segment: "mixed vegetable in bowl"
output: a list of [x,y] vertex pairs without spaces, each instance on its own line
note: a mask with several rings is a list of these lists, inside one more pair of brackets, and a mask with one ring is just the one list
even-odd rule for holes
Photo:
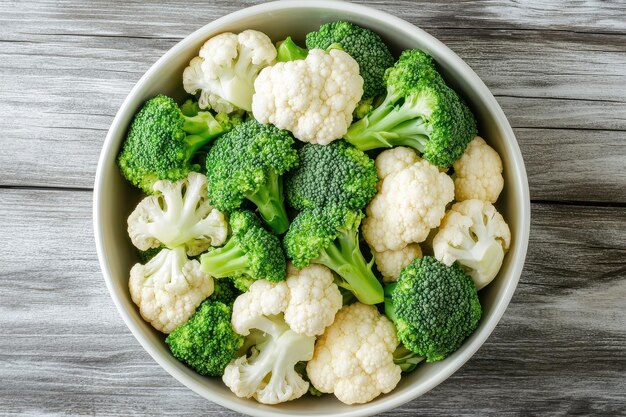
[[332,393],[345,404],[365,403],[394,389],[404,373],[413,371],[421,362],[441,361],[458,349],[479,324],[482,310],[477,292],[495,279],[511,242],[510,228],[494,206],[504,186],[500,156],[477,133],[475,118],[463,99],[445,83],[431,57],[419,49],[403,51],[396,60],[378,34],[348,22],[331,22],[306,36],[306,49],[289,37],[275,45],[268,36],[255,30],[218,34],[207,41],[183,73],[182,86],[190,96],[182,105],[162,94],[147,101],[135,116],[118,157],[119,170],[146,195],[128,218],[128,234],[141,259],[130,271],[129,291],[143,318],[164,335],[173,356],[203,376],[220,377],[235,395],[273,405],[309,394],[319,396]]

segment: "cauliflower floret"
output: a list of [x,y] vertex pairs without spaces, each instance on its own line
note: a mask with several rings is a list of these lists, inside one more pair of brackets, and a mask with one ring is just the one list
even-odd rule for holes
[[454,185],[452,179],[444,173],[439,172],[438,168],[424,160],[418,160],[414,164],[386,175],[380,186],[380,191],[371,201],[366,210],[367,215],[363,222],[362,230],[365,241],[377,252],[402,249],[411,242],[419,243],[427,238],[430,229],[437,227],[445,213],[446,205],[454,199]]
[[321,144],[327,144],[342,137],[346,132],[352,120],[352,114],[363,93],[363,79],[359,74],[359,67],[356,61],[345,52],[337,49],[326,52],[320,49],[312,49],[305,59],[278,63],[262,70],[255,82],[255,92],[252,102],[253,115],[260,123],[270,123],[282,129],[290,130],[296,138],[302,141]]
[[313,357],[307,364],[307,374],[315,388],[324,393],[334,393],[339,400],[347,404],[367,403],[382,393],[387,393],[394,389],[401,377],[401,368],[394,364],[393,354],[398,344],[395,327],[390,320],[380,314],[376,307],[358,303],[343,307],[336,316],[334,322],[317,341]]
[[322,265],[314,264],[299,270],[289,263],[287,278],[285,284],[289,290],[289,300],[284,312],[285,321],[295,332],[312,336],[322,334],[327,326],[331,325],[337,312],[342,306],[342,297],[338,287],[334,282],[334,278],[330,269]]
[[239,334],[247,335],[250,327],[250,320],[255,320],[260,316],[270,316],[284,313],[284,320],[294,332],[312,336],[322,334],[325,328],[333,322],[335,315],[342,305],[342,296],[334,280],[331,270],[324,266],[314,264],[299,270],[289,263],[286,281],[275,283],[264,280],[258,280],[251,284],[247,292],[240,296],[236,302],[239,306],[237,315],[233,315],[233,327]]
[[251,112],[252,98],[254,91],[254,82],[261,69],[274,63],[276,58],[277,52],[270,38],[262,32],[251,30],[247,30],[238,34],[230,33],[222,33],[207,40],[200,50],[198,57],[193,58],[183,73],[183,84],[186,91],[191,94],[201,91],[198,104],[201,108],[213,107],[216,111],[229,113],[238,108]]
[[316,335],[322,333],[326,327],[333,322],[336,312],[341,308],[342,298],[329,269],[320,265],[315,265],[299,270],[290,265],[286,281],[274,283],[264,280],[258,280],[251,284],[248,291],[237,298],[233,306],[232,323],[234,330],[241,335],[248,336],[248,342],[252,347],[249,354],[237,358],[227,366],[223,376],[224,383],[238,396],[248,398],[253,397],[263,404],[274,404],[299,398],[307,392],[309,385],[293,367],[299,362],[311,360]]
[[460,201],[472,199],[476,199],[495,203],[504,185],[504,180],[502,175],[503,167],[501,159],[497,152],[492,148],[480,137],[476,136],[469,144],[463,155],[453,164],[454,170],[453,178],[455,186],[455,200]]
[[478,291],[491,282],[497,274],[500,268],[505,254],[509,247],[511,238],[510,230],[502,216],[491,203],[474,199],[454,204],[442,221],[439,231],[433,240],[433,251],[437,259],[449,266],[456,261],[464,267],[472,277]]
[[417,162],[421,159],[413,149],[405,147],[396,147],[382,152],[377,156],[375,163],[378,175],[380,181],[379,184],[389,175],[396,173],[409,167]]
[[391,250],[380,252],[374,252],[375,262],[378,270],[383,276],[383,282],[395,282],[400,274],[401,271],[415,259],[422,257],[422,252],[420,246],[416,243],[411,243],[401,249],[396,251]]
[[188,260],[183,247],[178,247],[172,250],[163,249],[145,265],[137,264],[133,266],[130,272],[129,289],[133,302],[139,307],[141,316],[156,329],[164,333],[169,333],[188,320],[202,302],[213,293],[214,285],[212,277],[202,272],[198,260]]
[[207,197],[207,180],[204,175],[193,172],[185,179],[174,182],[165,180],[157,181],[152,188],[157,194],[145,198],[139,203],[128,219],[128,233],[133,244],[138,248],[143,251],[163,245],[172,248],[180,246],[186,246],[188,256],[195,256],[205,251],[211,246],[219,246],[225,242],[228,231],[228,226],[223,214],[210,204]]

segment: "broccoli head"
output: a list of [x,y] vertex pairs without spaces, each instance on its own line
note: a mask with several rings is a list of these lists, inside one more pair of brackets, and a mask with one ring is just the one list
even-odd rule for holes
[[343,205],[350,209],[358,210],[364,207],[376,193],[376,185],[378,181],[377,172],[374,161],[361,151],[341,139],[328,145],[306,144],[298,150],[300,165],[287,176],[285,184],[287,202],[294,208],[299,210],[324,206],[330,204],[336,204]]
[[173,99],[164,95],[158,95],[145,103],[132,122],[118,159],[118,164],[122,173],[125,178],[148,194],[153,194],[152,185],[158,180],[169,180],[174,181],[185,178],[190,171],[198,171],[201,167],[194,164],[192,160],[197,151],[213,139],[221,134],[226,130],[214,117],[210,112],[202,111],[193,116],[188,116],[184,114]]
[[387,316],[393,320],[397,328],[398,337],[405,347],[417,354],[426,358],[427,362],[442,360],[460,347],[465,338],[472,334],[479,322],[482,310],[472,278],[457,264],[447,266],[430,256],[416,259],[401,272],[397,282],[385,287],[385,309]]
[[236,298],[242,293],[238,290],[231,279],[214,279],[214,290],[208,300],[214,301],[218,301],[232,307]]
[[231,212],[230,221],[232,235],[224,246],[210,251],[202,255],[200,259],[203,271],[216,278],[235,277],[241,275],[245,275],[252,279],[265,279],[269,281],[276,282],[284,280],[286,275],[286,262],[279,238],[265,230],[258,218],[251,211],[244,210]]
[[344,50],[358,63],[361,75],[364,81],[364,89],[363,100],[384,93],[385,89],[383,79],[385,70],[393,65],[394,60],[391,53],[379,35],[370,30],[345,21],[338,21],[321,25],[317,32],[311,32],[306,35],[306,46],[310,49],[316,48],[325,49],[337,47]]
[[301,211],[292,223],[284,239],[285,251],[295,267],[300,269],[312,263],[321,264],[326,266],[337,273],[343,279],[337,284],[353,292],[362,303],[369,304],[376,304],[384,301],[383,288],[374,275],[371,269],[373,262],[367,263],[364,258],[359,246],[358,230],[363,214],[359,211],[354,211],[338,205],[330,205]]
[[422,153],[422,157],[431,163],[442,168],[448,168],[462,155],[468,144],[476,134],[476,123],[472,112],[457,94],[447,86],[436,70],[432,58],[420,50],[403,51],[396,65],[386,71],[387,94],[383,102],[363,118],[351,125],[344,138],[358,148],[364,151],[379,148],[399,146],[409,146]]
[[176,358],[202,375],[213,376],[221,376],[224,372],[225,367],[234,359],[239,349],[243,344],[243,337],[237,334],[233,329],[231,323],[232,307],[218,301],[206,300],[187,322],[174,330],[166,339],[171,351]]
[[282,174],[298,164],[298,156],[294,144],[294,140],[288,132],[269,124],[262,124],[254,120],[249,120],[238,125],[217,140],[209,150],[206,160],[209,201],[220,210],[229,211],[239,208],[246,198],[256,205],[261,216],[275,233],[283,233],[287,230],[289,222],[284,205]]

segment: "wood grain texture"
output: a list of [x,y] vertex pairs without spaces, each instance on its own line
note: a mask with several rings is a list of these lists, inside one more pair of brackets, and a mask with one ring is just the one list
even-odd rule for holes
[[[0,189],[0,222],[2,226],[0,279],[0,382],[0,413],[28,415],[61,414],[135,415],[144,414],[237,416],[199,397],[168,375],[143,350],[123,324],[108,295],[98,267],[91,228],[91,192],[79,191]],[[386,415],[395,416],[434,415],[513,415],[626,414],[626,310],[624,306],[626,282],[626,210],[617,208],[535,204],[528,257],[523,277],[504,318],[479,352],[455,375],[428,394]],[[33,255],[24,256],[26,248],[38,248]],[[20,235],[19,245],[5,237]],[[577,227],[571,228],[571,218],[578,218]]]
[[[513,416],[626,415],[626,168],[626,2],[601,0],[451,1],[376,0],[363,2],[403,18],[435,35],[464,59],[492,90],[511,122],[525,158],[533,201],[530,249],[521,281],[505,316],[483,347],[460,371],[425,396],[384,415],[389,416]],[[0,200],[0,415],[104,415],[239,416],[196,395],[167,374],[145,352],[123,324],[107,292],[97,263],[91,221],[92,186],[98,155],[107,130],[117,109],[140,76],[166,51],[191,31],[227,13],[261,2],[249,0],[171,0],[156,2],[54,0],[0,1]]]

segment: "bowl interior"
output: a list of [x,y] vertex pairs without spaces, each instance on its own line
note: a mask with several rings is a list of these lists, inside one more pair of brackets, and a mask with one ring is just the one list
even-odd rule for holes
[[[455,54],[426,33],[399,19],[375,10],[342,2],[300,1],[271,3],[243,10],[213,22],[188,37],[171,50],[149,70],[129,95],[115,119],[105,142],[98,169],[94,197],[94,223],[100,263],[111,294],[122,316],[139,341],[161,366],[186,385],[212,401],[239,411],[255,415],[371,415],[397,406],[431,389],[459,368],[480,346],[495,327],[511,297],[520,275],[528,239],[529,213],[528,187],[521,154],[509,125],[495,100],[481,81]],[[188,369],[171,356],[162,335],[142,320],[127,290],[128,272],[137,259],[126,232],[126,219],[138,201],[139,193],[122,178],[115,164],[115,158],[134,113],[144,101],[159,93],[166,93],[180,100],[184,95],[181,79],[182,71],[206,39],[219,32],[255,29],[265,32],[276,42],[289,34],[302,43],[305,34],[323,23],[340,19],[349,20],[374,30],[391,46],[396,56],[403,49],[420,48],[433,55],[447,81],[467,100],[478,119],[479,133],[503,157],[505,186],[497,207],[510,225],[513,238],[511,249],[496,280],[480,293],[484,311],[479,328],[456,353],[442,362],[422,365],[414,372],[403,377],[396,390],[365,405],[346,406],[330,395],[323,400],[308,398],[271,407],[235,397],[218,378],[205,378]]]

